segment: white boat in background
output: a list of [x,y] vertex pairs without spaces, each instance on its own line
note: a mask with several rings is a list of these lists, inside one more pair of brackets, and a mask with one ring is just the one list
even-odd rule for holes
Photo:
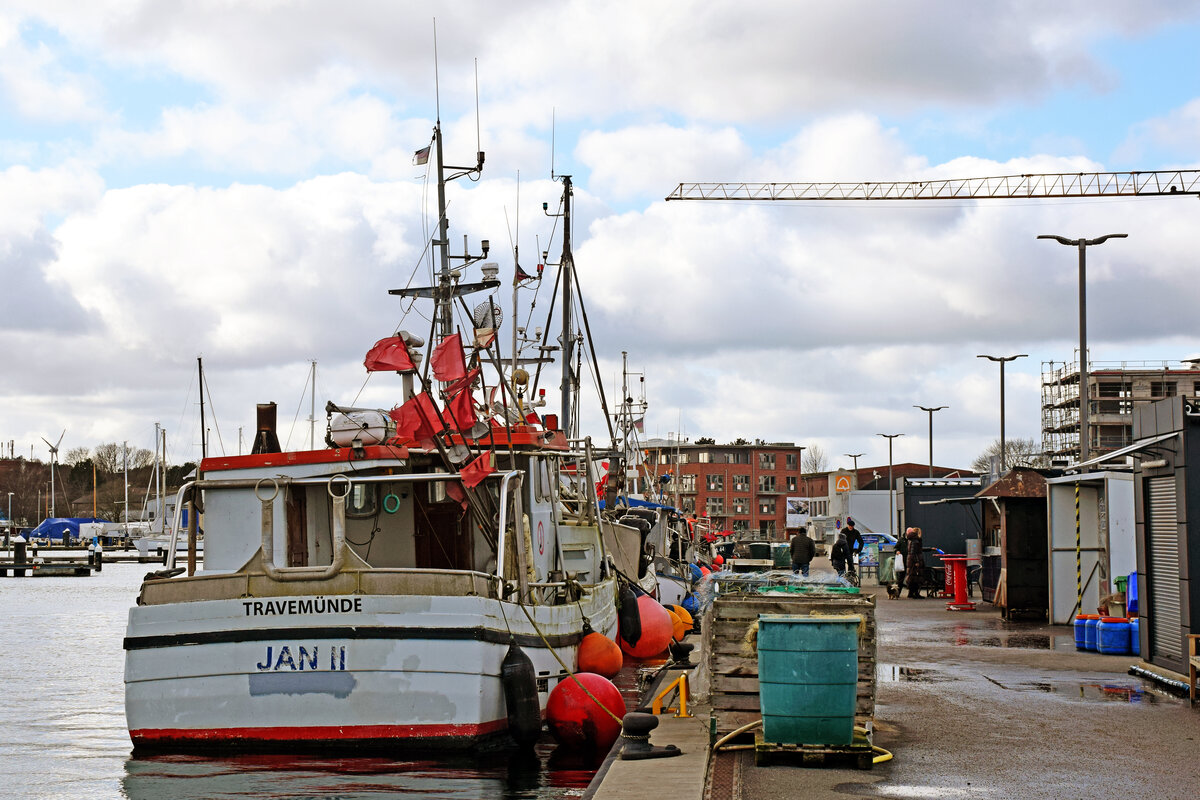
[[[492,344],[496,315],[475,319],[477,341],[466,355],[451,316],[458,295],[500,286],[494,278],[466,285],[450,267],[445,212],[441,127],[434,130],[439,183],[441,269],[437,286],[393,292],[434,299],[439,343],[427,353],[436,383],[425,382],[418,369],[423,341],[403,333],[379,341],[367,356],[367,369],[401,374],[404,404],[380,415],[329,405],[328,448],[280,453],[272,420],[260,427],[252,455],[208,458],[178,496],[179,509],[203,506],[204,567],[193,569],[195,548],[187,547],[189,568],[175,567],[178,544],[195,537],[175,526],[166,569],[146,579],[129,614],[125,647],[126,717],[135,749],[382,747],[472,747],[496,738],[536,739],[548,693],[576,667],[577,645],[590,629],[615,636],[617,579],[602,538],[590,442],[571,438],[569,414],[539,418],[530,409],[529,375],[520,369],[504,370]],[[565,230],[570,230],[570,179],[564,178]],[[483,153],[473,169],[452,168],[456,177],[481,172]],[[487,366],[493,368],[492,386],[477,386]],[[562,262],[573,269],[567,239]],[[566,316],[563,341],[574,342]],[[478,259],[462,255],[463,269]]]

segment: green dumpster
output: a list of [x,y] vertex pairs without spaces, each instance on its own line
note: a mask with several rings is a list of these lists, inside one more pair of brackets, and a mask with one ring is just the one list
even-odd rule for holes
[[753,542],[748,545],[749,558],[760,560],[771,560],[771,543],[767,542]]
[[757,642],[760,695],[764,741],[785,744],[848,745],[852,742],[858,678],[858,629],[862,618],[856,615],[840,616],[760,615]]
[[772,544],[772,552],[773,567],[777,569],[791,569],[791,563],[790,545],[785,543]]

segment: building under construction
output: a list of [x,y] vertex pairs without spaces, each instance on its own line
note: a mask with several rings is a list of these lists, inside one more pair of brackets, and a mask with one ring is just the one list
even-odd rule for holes
[[[1090,457],[1095,458],[1133,443],[1133,417],[1135,409],[1146,403],[1177,395],[1200,396],[1200,358],[1179,362],[1091,362],[1089,367],[1087,429]],[[1071,362],[1042,362],[1042,451],[1057,467],[1077,463],[1079,454],[1080,374],[1078,360]]]

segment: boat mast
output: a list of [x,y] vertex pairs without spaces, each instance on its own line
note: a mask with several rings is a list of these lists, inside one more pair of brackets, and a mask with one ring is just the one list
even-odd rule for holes
[[310,412],[310,450],[315,449],[315,392],[316,370],[316,359],[311,361],[311,386],[310,397],[311,401]]
[[575,432],[572,415],[572,396],[575,389],[575,379],[573,367],[575,338],[573,330],[572,313],[573,291],[572,287],[573,265],[573,256],[571,250],[571,209],[572,187],[571,176],[562,174],[563,188],[563,247],[560,263],[563,279],[562,304],[562,332],[560,342],[562,349],[561,425],[569,440]]
[[200,401],[200,429],[201,441],[202,459],[207,458],[207,445],[204,406],[204,375],[203,370],[202,357],[198,357],[198,377]]

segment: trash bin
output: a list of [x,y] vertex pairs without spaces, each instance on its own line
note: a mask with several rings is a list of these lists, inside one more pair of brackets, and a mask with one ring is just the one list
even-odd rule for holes
[[852,740],[858,676],[858,633],[861,617],[855,615],[822,617],[791,615],[759,615],[757,640],[760,704],[763,721],[763,737],[766,742],[787,744],[848,745]]
[[791,563],[790,545],[785,543],[772,544],[771,554],[772,554],[773,567],[777,569],[791,569]]
[[1126,591],[1126,608],[1128,616],[1137,616],[1139,612],[1138,593],[1138,584],[1137,573],[1135,572],[1128,576]]

